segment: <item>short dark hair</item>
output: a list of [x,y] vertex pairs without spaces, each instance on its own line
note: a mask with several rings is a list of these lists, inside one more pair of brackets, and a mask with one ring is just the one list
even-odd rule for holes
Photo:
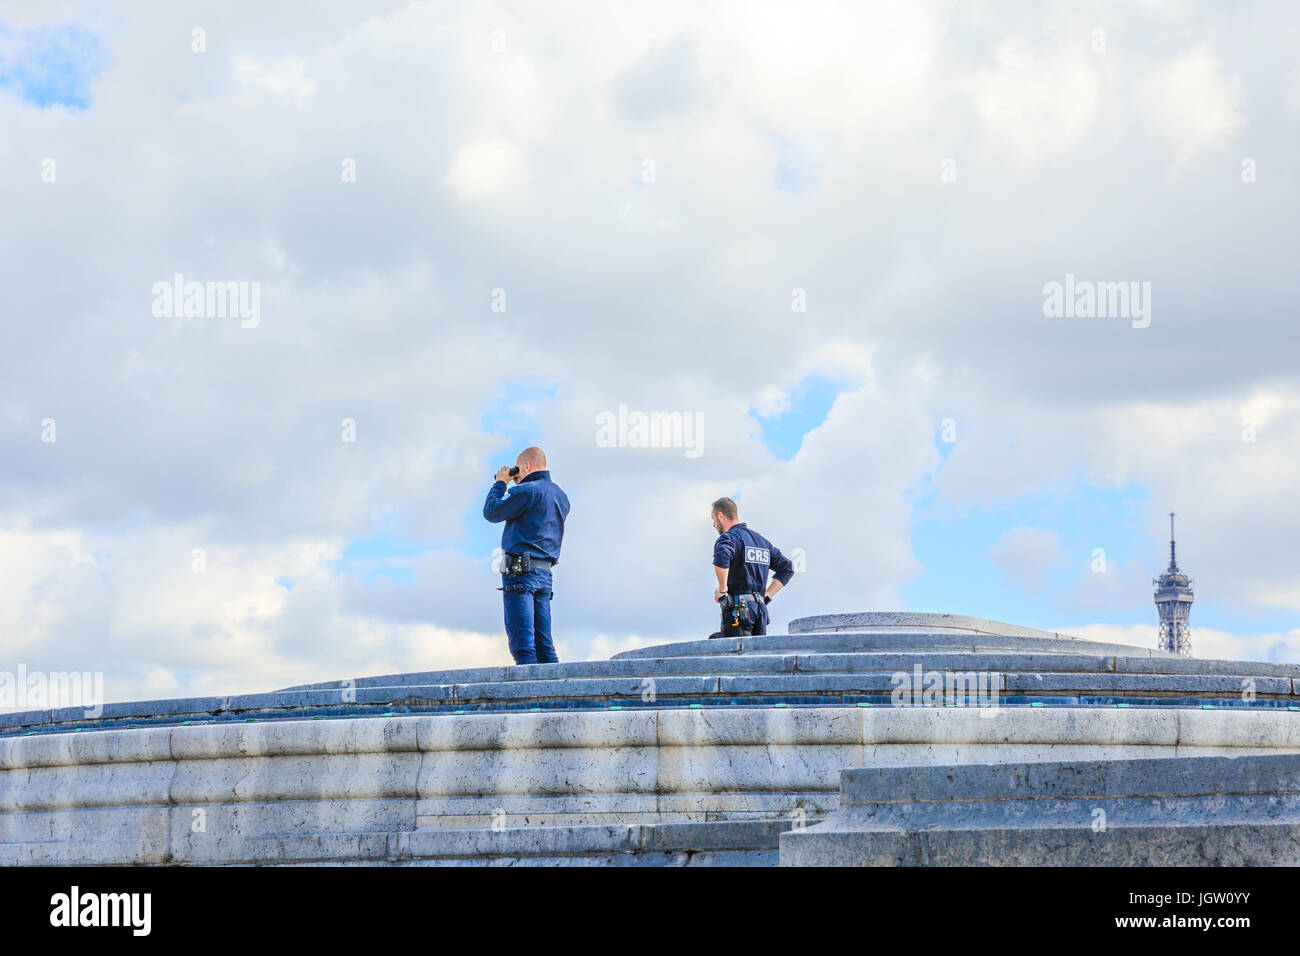
[[720,513],[728,520],[736,520],[738,516],[738,509],[736,504],[730,497],[725,497],[715,500],[711,507],[711,513]]

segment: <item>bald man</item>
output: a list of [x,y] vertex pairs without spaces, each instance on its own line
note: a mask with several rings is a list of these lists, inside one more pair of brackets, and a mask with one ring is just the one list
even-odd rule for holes
[[[533,445],[518,455],[514,469],[504,466],[497,472],[494,483],[488,492],[483,511],[485,519],[494,523],[505,522],[501,543],[503,552],[502,585],[505,623],[511,653],[516,664],[551,663],[558,662],[552,639],[551,625],[552,567],[558,562],[566,518],[570,507],[567,495],[551,480],[544,451]],[[512,479],[515,487],[506,493]]]

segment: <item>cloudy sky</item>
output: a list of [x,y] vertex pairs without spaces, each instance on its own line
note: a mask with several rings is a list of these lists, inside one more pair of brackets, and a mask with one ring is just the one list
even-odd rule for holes
[[[730,493],[753,524],[805,567],[773,606],[774,630],[808,613],[892,608],[960,613],[1153,646],[1151,580],[1168,562],[1168,511],[1179,512],[1179,564],[1196,579],[1192,642],[1196,655],[1300,661],[1300,387],[1295,269],[1300,98],[1300,15],[1287,3],[711,3],[381,2],[108,4],[51,1],[0,5],[0,668],[103,671],[109,700],[262,690],[316,679],[509,661],[491,556],[501,531],[480,518],[492,472],[526,444],[540,443],[573,503],[553,603],[561,659],[601,657],[630,646],[703,636],[715,628],[708,502]],[[626,412],[679,412],[700,426],[695,449],[598,442],[597,419]],[[1138,283],[1148,315],[1049,316],[1045,288],[1064,283]],[[242,315],[172,312],[156,287],[232,283],[250,297]]]

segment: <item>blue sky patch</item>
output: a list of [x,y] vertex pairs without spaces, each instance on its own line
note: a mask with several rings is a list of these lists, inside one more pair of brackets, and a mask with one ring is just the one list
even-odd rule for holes
[[802,194],[816,188],[818,175],[814,164],[806,152],[800,149],[784,137],[776,137],[775,142],[778,157],[776,169],[773,176],[773,183],[778,190],[793,194]]
[[369,538],[354,540],[345,547],[339,559],[328,564],[333,574],[350,574],[371,583],[379,577],[414,585],[412,565],[415,559],[431,547],[411,541],[391,532],[385,532]]
[[[513,465],[519,451],[533,444],[544,443],[544,437],[533,413],[535,406],[555,400],[558,390],[557,385],[519,382],[506,384],[505,392],[486,406],[481,417],[484,432],[502,436],[505,443],[495,459],[485,462],[482,490],[484,496],[492,482],[492,476],[500,465]],[[499,545],[503,525],[486,523],[482,515],[482,499],[476,498],[466,510],[463,519],[469,541],[462,549],[472,555],[488,555]]]
[[788,407],[779,414],[765,417],[756,416],[761,427],[764,443],[776,458],[783,460],[792,459],[797,453],[806,435],[825,421],[840,390],[839,385],[814,375],[802,381],[791,394]]
[[90,81],[104,68],[105,56],[98,37],[87,29],[73,25],[33,28],[13,34],[0,25],[0,89],[15,93],[29,103],[43,108],[62,106],[82,111],[90,105]]
[[[1145,487],[1098,488],[1082,482],[1054,492],[1025,496],[989,509],[979,509],[960,517],[935,507],[930,493],[915,505],[910,536],[914,554],[926,570],[901,590],[904,606],[909,610],[960,613],[1038,627],[1109,623],[1124,625],[1148,619],[1154,644],[1157,615],[1151,596],[1150,578],[1162,573],[1168,561],[1168,538],[1151,538],[1145,530],[1153,504]],[[1033,593],[1007,579],[987,553],[1012,528],[1023,526],[1055,532],[1066,561],[1061,566],[1042,569],[1043,590]],[[1293,625],[1292,615],[1252,610],[1199,593],[1192,611],[1193,643],[1197,625],[1238,633],[1249,620],[1248,630],[1285,630]],[[1108,567],[1123,577],[1110,592],[1100,588],[1086,591],[1095,548],[1104,548]],[[1194,554],[1200,545],[1180,546],[1180,563],[1195,579]]]
[[[1043,628],[1063,623],[1131,622],[1139,606],[1081,608],[1071,614],[1068,608],[1082,574],[1089,573],[1094,548],[1105,548],[1107,562],[1118,565],[1124,575],[1158,573],[1159,551],[1139,535],[1148,504],[1141,488],[1102,489],[1079,486],[1056,493],[1027,496],[991,509],[979,509],[959,518],[920,501],[913,514],[911,538],[914,553],[926,569],[919,578],[901,590],[908,609],[962,613]],[[1042,569],[1043,589],[1034,593],[1009,581],[987,553],[1007,531],[1020,525],[1055,533],[1064,556],[1061,565]]]
[[[397,531],[400,523],[392,513],[376,523],[376,533],[369,537],[356,539],[347,544],[338,560],[330,565],[333,573],[349,573],[369,582],[381,577],[414,585],[413,564],[419,556],[431,550],[449,545],[470,556],[488,556],[499,544],[503,526],[490,524],[482,518],[482,499],[476,496],[465,508],[462,518],[464,535],[457,541],[415,541],[404,537]],[[502,449],[483,464],[482,491],[485,496],[494,473],[501,464],[513,464],[518,450],[543,440],[533,411],[537,405],[554,400],[558,386],[530,383],[510,383],[502,394],[485,406],[481,416],[484,433],[502,436]]]

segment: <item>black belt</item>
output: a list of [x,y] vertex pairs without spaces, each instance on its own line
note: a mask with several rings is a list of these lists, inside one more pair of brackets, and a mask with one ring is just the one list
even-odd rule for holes
[[513,558],[520,557],[527,557],[530,568],[551,569],[556,562],[552,559],[530,554],[525,555],[506,552],[504,556],[507,567]]

